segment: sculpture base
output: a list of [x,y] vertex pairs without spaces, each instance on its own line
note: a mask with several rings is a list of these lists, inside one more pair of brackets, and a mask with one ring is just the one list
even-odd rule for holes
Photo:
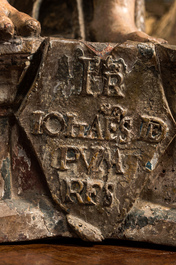
[[23,39],[8,43],[1,44],[1,56],[0,67],[2,71],[0,89],[1,170],[0,181],[0,242],[6,242],[30,240],[51,237],[78,237],[88,241],[101,241],[106,238],[114,238],[148,242],[175,246],[175,186],[174,182],[175,170],[175,137],[176,133],[175,114],[175,86],[176,50],[174,46],[129,42],[122,44],[93,43],[55,39]]

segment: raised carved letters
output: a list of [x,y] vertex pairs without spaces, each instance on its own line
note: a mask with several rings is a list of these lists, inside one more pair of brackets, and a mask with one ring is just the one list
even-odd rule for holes
[[110,207],[113,201],[113,198],[114,184],[109,182],[107,183],[102,182],[104,181],[92,179],[94,180],[88,179],[76,179],[70,178],[66,177],[68,178],[60,179],[60,183],[61,187],[60,186],[62,202],[67,203],[78,203],[78,204],[91,206],[100,205],[106,207]]
[[[112,55],[104,59],[97,57],[88,57],[84,56],[84,52],[80,50],[77,56],[77,63],[72,65],[66,56],[60,60],[60,65],[67,68],[66,77],[62,72],[62,68],[58,75],[65,86],[69,88],[73,83],[74,67],[81,69],[79,64],[83,64],[83,78],[79,83],[83,85],[79,93],[74,95],[69,92],[69,98],[80,98],[80,101],[86,102],[86,98],[95,97],[103,97],[103,103],[100,103],[89,119],[84,116],[77,110],[71,111],[70,105],[65,112],[59,106],[53,111],[34,110],[31,114],[31,134],[35,136],[45,136],[55,139],[56,143],[50,155],[50,166],[57,171],[58,177],[60,184],[59,188],[62,204],[75,204],[89,206],[111,207],[114,199],[118,200],[116,192],[116,185],[111,183],[112,176],[118,178],[121,176],[122,183],[130,182],[131,174],[128,168],[133,168],[134,172],[138,163],[139,151],[137,142],[147,142],[153,145],[161,143],[165,139],[167,131],[167,125],[161,118],[145,115],[144,114],[135,116],[125,104],[119,104],[119,100],[125,98],[125,89],[124,78],[127,73],[127,67],[123,59],[113,59]],[[116,98],[116,104],[111,104],[107,102],[110,97]],[[88,111],[92,107],[88,103],[83,111]],[[75,139],[75,143],[69,143]],[[124,152],[124,148],[130,149]],[[59,143],[62,138],[62,144]]]
[[[123,98],[125,95],[125,88],[124,79],[127,73],[127,66],[123,58],[115,59],[110,55],[105,59],[101,58],[97,56],[92,57],[88,57],[84,55],[84,51],[79,48],[75,50],[74,58],[73,62],[69,57],[65,55],[61,57],[58,61],[59,70],[57,75],[59,79],[59,84],[54,88],[62,87],[64,96],[69,97],[72,93],[75,94],[75,87],[77,87],[77,94],[81,96],[98,96],[102,95],[110,97],[118,97]],[[72,89],[68,92],[66,91],[68,86]]]
[[161,119],[153,117],[146,116],[142,116],[141,132],[140,135],[141,139],[147,141],[151,142],[158,143],[166,137],[167,130],[167,126]]
[[90,175],[94,172],[101,172],[101,166],[102,162],[106,161],[107,170],[108,170],[114,166],[115,166],[115,173],[118,174],[123,174],[123,170],[121,156],[119,149],[114,147],[115,149],[114,153],[112,155],[112,151],[108,148],[105,148],[97,146],[90,146],[89,150],[85,147],[67,146],[66,144],[65,146],[61,146],[59,147],[53,152],[51,162],[51,166],[56,169],[60,171],[67,171],[69,168],[69,164],[72,163],[76,163],[81,160],[84,166],[86,174]]
[[[95,117],[91,124],[84,122],[80,122],[76,114],[68,113],[64,115],[59,112],[51,112],[46,114],[42,111],[36,111],[32,113],[31,118],[31,133],[35,135],[40,135],[44,133],[52,137],[59,137],[61,133],[66,137],[74,138],[91,139],[95,139],[105,141],[114,141],[120,144],[125,144],[129,143],[133,138],[133,117],[126,116],[124,115],[128,112],[119,106],[102,106],[99,114],[95,115]],[[139,132],[138,139],[154,143],[159,143],[165,138],[167,130],[167,126],[161,119],[153,117],[146,116],[142,116],[141,119],[142,122],[137,130]]]
[[112,56],[110,55],[104,60],[99,57],[90,58],[83,56],[79,58],[83,63],[84,67],[84,80],[83,84],[82,95],[99,95],[101,94],[107,96],[111,96],[124,97],[124,76],[127,72],[127,67],[123,59],[121,58],[117,60],[112,58]]

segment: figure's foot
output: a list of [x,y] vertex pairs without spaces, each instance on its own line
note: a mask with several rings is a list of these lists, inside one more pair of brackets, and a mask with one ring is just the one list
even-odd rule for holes
[[101,34],[91,27],[91,33],[92,41],[105,42],[111,42],[122,43],[128,40],[140,42],[151,42],[161,44],[167,43],[167,41],[161,38],[157,38],[150,36],[147,34],[143,32],[136,29],[135,28],[135,32],[134,29],[129,33],[125,33],[121,28],[117,27],[116,30],[117,31],[111,31],[110,29],[106,32],[105,28],[103,34]]
[[132,32],[123,36],[124,40],[124,41],[129,40],[141,42],[147,42],[160,43],[158,44],[164,43],[162,44],[167,43],[167,41],[161,38],[157,38],[150,36],[147,34],[141,31],[140,31],[136,30],[138,31]]
[[112,42],[121,43],[129,40],[141,42],[167,43],[168,42],[162,39],[156,38],[150,36],[145,33],[138,30],[135,24],[134,8],[135,4],[135,0],[127,0],[129,1],[121,0],[94,0],[94,17],[93,21],[91,25],[90,35],[93,41],[104,42]]
[[21,12],[20,12],[13,7],[5,0],[0,0],[0,40],[7,40],[13,37],[16,32],[17,35],[26,36],[37,36],[39,35],[41,31],[41,27],[39,22],[28,15]]

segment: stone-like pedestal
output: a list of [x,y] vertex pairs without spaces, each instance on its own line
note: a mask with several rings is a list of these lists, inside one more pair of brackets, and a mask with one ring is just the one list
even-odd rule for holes
[[106,238],[113,238],[143,241],[171,245],[175,245],[176,212],[175,207],[175,138],[176,133],[175,114],[175,85],[176,51],[174,46],[149,44],[128,42],[120,45],[116,44],[87,43],[57,39],[22,39],[9,43],[1,44],[0,66],[2,70],[0,89],[1,140],[0,213],[0,242],[19,241],[58,236],[79,237],[85,240],[100,241]]

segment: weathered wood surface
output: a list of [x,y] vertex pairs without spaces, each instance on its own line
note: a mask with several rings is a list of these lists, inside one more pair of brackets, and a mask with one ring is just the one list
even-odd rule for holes
[[127,239],[175,246],[176,209],[175,180],[175,144],[176,126],[175,122],[176,50],[174,46],[127,42],[121,45],[83,42],[57,39],[23,39],[1,44],[0,66],[2,70],[0,92],[1,133],[0,220],[0,242],[28,240],[57,236],[78,237],[90,241],[100,241],[106,238]]

